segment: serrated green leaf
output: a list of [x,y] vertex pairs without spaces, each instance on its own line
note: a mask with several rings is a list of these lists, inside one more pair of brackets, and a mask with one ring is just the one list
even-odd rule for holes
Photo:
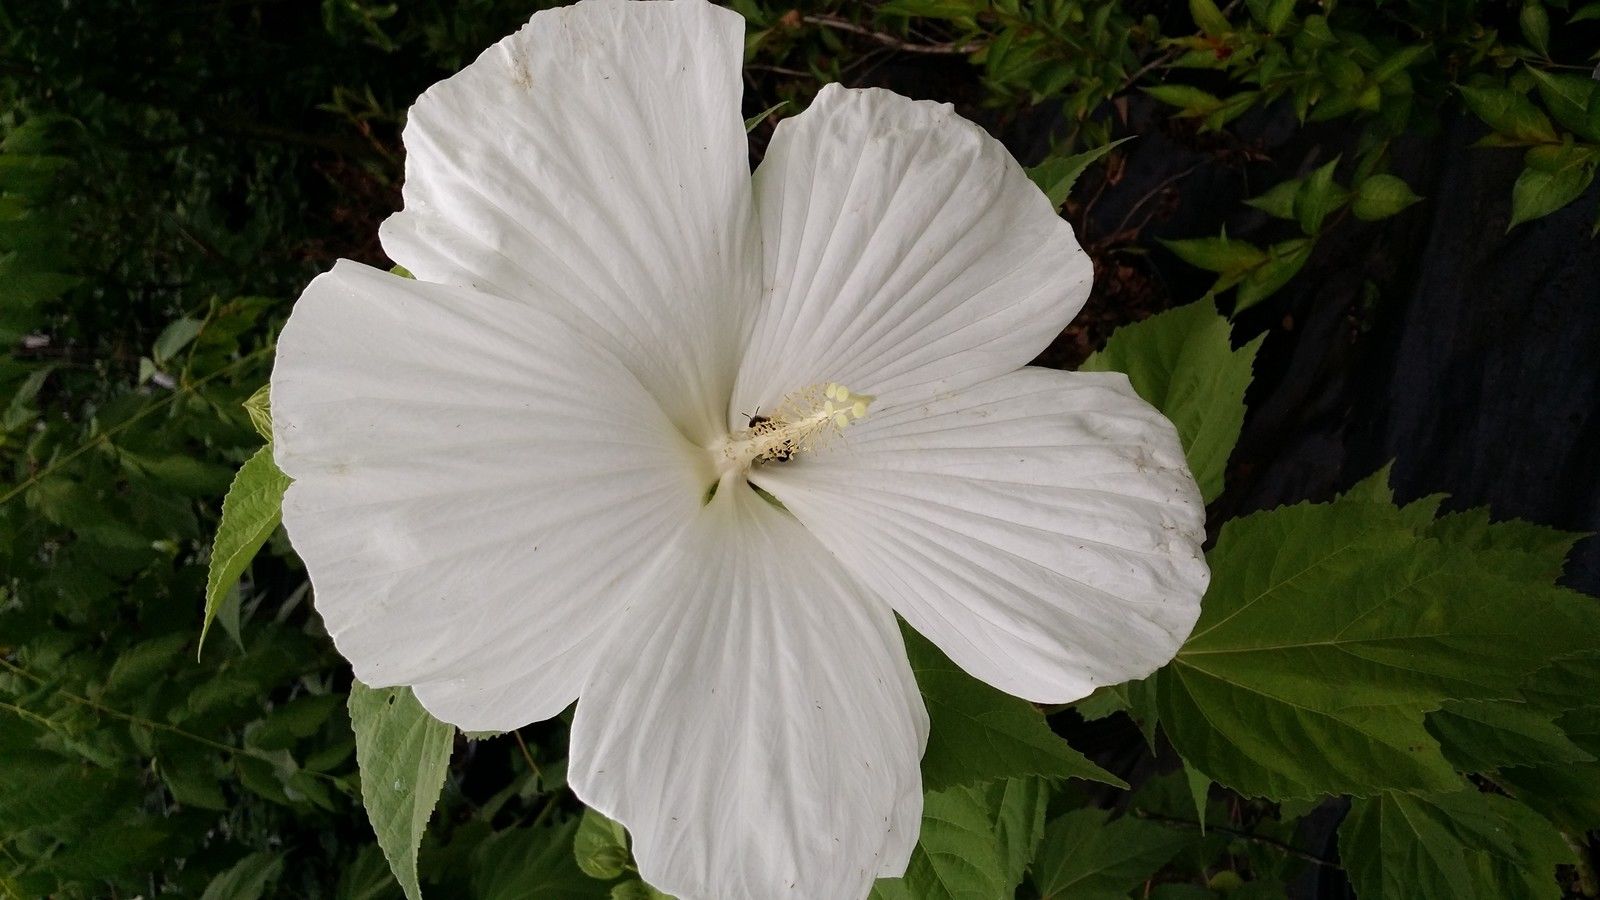
[[595,879],[608,880],[619,878],[631,863],[631,856],[628,846],[627,832],[622,825],[591,809],[585,809],[574,837],[574,853],[578,867],[587,875]]
[[1595,177],[1595,159],[1589,151],[1578,147],[1559,148],[1562,160],[1551,168],[1530,166],[1525,168],[1513,186],[1512,205],[1512,218],[1508,228],[1549,215],[1567,205],[1583,194]]
[[902,879],[878,879],[870,896],[875,900],[991,900],[1013,894],[1033,849],[1040,839],[1043,813],[1042,782],[1031,780],[1022,784],[1002,783],[985,786],[957,786],[926,794],[919,839]]
[[1179,753],[1221,783],[1248,795],[1280,799],[1342,793],[1367,796],[1386,789],[1449,790],[1459,779],[1423,726],[1423,716],[1447,700],[1514,697],[1527,674],[1550,660],[1593,645],[1597,638],[1587,600],[1557,588],[1508,576],[1483,562],[1475,548],[1427,538],[1417,530],[1405,511],[1355,495],[1327,504],[1300,504],[1228,522],[1210,556],[1213,577],[1196,629],[1172,663],[1157,675],[1159,719]]
[[1558,900],[1563,894],[1556,880],[1556,866],[1570,861],[1571,853],[1559,832],[1540,816],[1512,799],[1468,789],[1455,792],[1420,796],[1392,793],[1355,801],[1339,833],[1340,853],[1357,893],[1364,900]]
[[374,689],[353,681],[349,699],[349,711],[355,736],[363,802],[378,842],[393,873],[409,900],[421,900],[415,861],[422,837],[442,789],[455,735],[454,727],[431,717],[406,686]]
[[1079,778],[1125,787],[1125,783],[1088,760],[1051,730],[1043,715],[1030,703],[997,690],[963,672],[928,640],[905,628],[906,648],[930,718],[930,734],[922,762],[923,785],[930,791],[1015,777]]
[[1367,221],[1375,221],[1393,216],[1421,199],[1410,188],[1404,180],[1392,175],[1380,173],[1367,178],[1358,186],[1351,212],[1358,218]]
[[206,635],[229,589],[233,587],[256,554],[280,523],[282,498],[291,480],[274,465],[270,443],[256,452],[239,470],[223,501],[221,518],[214,541],[207,579],[205,607],[199,644],[203,646]]
[[1589,650],[1558,658],[1529,675],[1521,686],[1519,693],[1523,699],[1538,709],[1555,714],[1600,704],[1600,650]]
[[1108,814],[1098,809],[1076,809],[1049,822],[1035,861],[1032,878],[1042,900],[1121,900],[1184,849],[1194,843],[1198,835],[1127,815],[1108,821]]
[[1448,701],[1438,710],[1429,713],[1426,722],[1428,730],[1439,742],[1446,758],[1460,771],[1471,773],[1491,772],[1503,767],[1592,762],[1595,758],[1572,742],[1549,713],[1542,713],[1521,702],[1503,701]]
[[985,786],[986,797],[994,822],[995,834],[1003,851],[1005,880],[1010,892],[1020,885],[1043,837],[1048,803],[1051,795],[1050,783],[1042,778],[1028,777],[992,782]]
[[264,384],[259,388],[247,399],[243,405],[253,427],[262,438],[270,443],[273,439],[270,403],[270,384]]
[[1552,585],[1563,573],[1568,553],[1583,535],[1520,520],[1491,521],[1488,510],[1479,508],[1446,514],[1427,526],[1427,535],[1474,552],[1484,564],[1512,577]]
[[1252,365],[1261,340],[1256,340],[1235,351],[1231,345],[1231,326],[1208,300],[1173,309],[1115,331],[1104,349],[1090,356],[1080,368],[1085,371],[1119,371],[1127,374],[1136,392],[1172,420],[1179,433],[1189,465],[1208,504],[1222,492],[1224,471],[1242,427],[1245,410],[1244,395],[1252,377]]
[[1081,153],[1049,159],[1027,170],[1028,176],[1046,195],[1054,207],[1059,209],[1066,200],[1077,180],[1088,167],[1103,157],[1114,148],[1134,137],[1128,136]]

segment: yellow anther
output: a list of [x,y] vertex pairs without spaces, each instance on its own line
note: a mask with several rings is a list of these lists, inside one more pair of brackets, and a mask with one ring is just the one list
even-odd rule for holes
[[851,407],[851,413],[854,418],[859,419],[865,417],[868,407],[868,402],[864,399],[857,398]]

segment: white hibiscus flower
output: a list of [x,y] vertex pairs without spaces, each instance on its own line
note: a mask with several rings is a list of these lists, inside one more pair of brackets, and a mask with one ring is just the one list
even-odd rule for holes
[[742,18],[698,0],[591,0],[545,13],[417,101],[406,128],[405,208],[383,226],[383,246],[416,280],[345,262],[309,285],[282,333],[272,383],[276,462],[292,477],[283,520],[310,573],[327,631],[367,685],[409,685],[433,715],[469,730],[507,730],[556,715],[577,699],[569,779],[579,798],[629,828],[643,877],[682,898],[861,898],[876,877],[902,874],[918,832],[927,720],[897,627],[896,612],[974,676],[1031,701],[1058,703],[1154,670],[1171,657],[1193,624],[1208,574],[1200,553],[1204,512],[1173,427],[1116,376],[1023,368],[1075,315],[1088,292],[1093,268],[1064,222],[1000,145],[947,106],[830,85],[806,112],[780,124],[753,179],[740,114]]

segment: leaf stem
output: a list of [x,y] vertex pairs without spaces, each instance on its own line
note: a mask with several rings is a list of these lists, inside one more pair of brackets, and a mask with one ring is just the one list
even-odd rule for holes
[[[1225,833],[1236,838],[1274,848],[1290,856],[1324,867],[1339,868],[1339,864],[1295,847],[1279,840],[1235,829],[1207,824],[1203,830]],[[1135,809],[1131,813],[1138,818],[1198,829],[1202,829],[1201,822],[1177,817],[1166,816]]]

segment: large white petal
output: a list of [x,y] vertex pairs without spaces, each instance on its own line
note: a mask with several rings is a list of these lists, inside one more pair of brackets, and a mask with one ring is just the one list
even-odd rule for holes
[[390,256],[422,280],[469,286],[532,302],[574,301],[562,314],[582,318],[615,341],[620,356],[659,398],[676,423],[703,443],[723,424],[746,310],[757,300],[760,263],[752,209],[748,147],[740,116],[743,19],[700,0],[586,0],[570,7],[537,13],[523,29],[492,47],[466,69],[429,89],[411,109],[403,136],[406,149],[405,209],[384,223],[381,240]]
[[965,670],[1001,689],[1036,702],[1060,703],[1080,699],[1097,687],[1147,675],[1172,657],[1193,626],[1210,575],[1200,549],[1204,538],[1204,508],[1172,424],[1135,394],[1122,374],[1074,373],[1028,368],[929,403],[874,412],[830,446],[787,463],[758,466],[751,478],[777,496],[838,557]]
[[780,123],[754,181],[763,237],[767,297],[755,321],[735,392],[731,415],[774,406],[787,392],[834,380],[890,404],[912,403],[1015,370],[1040,353],[1080,309],[1090,290],[1093,266],[1060,216],[1002,145],[944,104],[915,102],[881,89],[849,90],[829,85],[805,113]]
[[762,501],[742,483],[726,483],[628,611],[606,658],[583,689],[573,726],[570,780],[580,799],[629,827],[642,876],[657,887],[686,900],[783,897],[851,900],[865,896],[875,876],[902,874],[916,839],[921,807],[919,762],[928,725],[891,609],[859,586],[797,521]]
[[678,434],[633,376],[605,350],[528,304],[463,289],[421,283],[343,262],[308,286],[280,336],[272,382],[275,460],[294,480],[283,503],[284,523],[312,578],[317,610],[359,679],[371,685],[412,684],[432,713],[467,729],[505,729],[553,715],[573,701],[623,596],[675,531],[696,514],[710,476],[703,454]]

